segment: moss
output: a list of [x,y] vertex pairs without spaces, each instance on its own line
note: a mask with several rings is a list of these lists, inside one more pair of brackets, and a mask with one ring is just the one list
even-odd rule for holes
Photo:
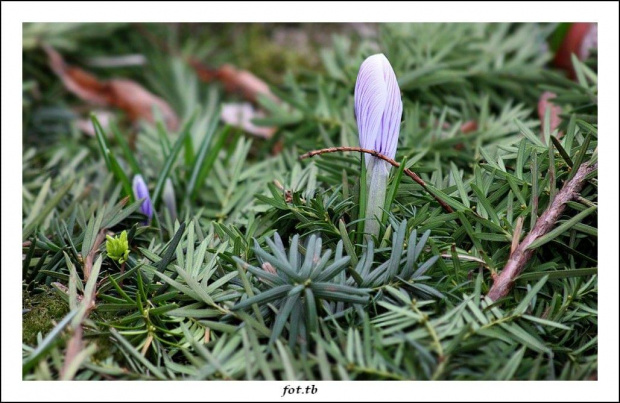
[[113,341],[109,335],[105,334],[106,335],[100,335],[94,338],[89,338],[88,341],[90,343],[95,343],[97,346],[97,351],[93,355],[90,360],[96,364],[100,364],[105,361],[108,357],[112,356],[116,362],[122,361],[124,357],[117,347],[116,343]]
[[97,346],[97,350],[91,358],[92,361],[96,363],[100,363],[104,361],[110,356],[114,357],[115,361],[123,361],[123,355],[117,347],[117,343],[113,340],[107,331],[107,326],[119,319],[124,317],[117,312],[109,311],[100,312],[96,310],[91,313],[90,317],[93,321],[97,322],[100,330],[97,334],[86,334],[85,337],[89,343],[95,343]]
[[23,308],[30,310],[22,316],[22,342],[31,346],[37,344],[37,335],[40,331],[44,335],[54,328],[54,323],[59,322],[69,311],[67,303],[50,287],[43,287],[39,289],[40,293],[35,294],[24,291],[22,295]]
[[[22,296],[23,304],[23,308],[29,310],[27,313],[23,314],[22,325],[22,341],[26,344],[32,346],[37,345],[37,335],[40,331],[44,336],[53,329],[54,323],[58,323],[69,311],[68,305],[57,293],[53,288],[45,286],[37,290],[39,293],[31,293],[24,291]],[[104,360],[111,355],[118,359],[122,359],[122,355],[115,347],[114,343],[107,334],[95,336],[90,336],[86,333],[85,338],[88,343],[95,343],[98,349],[91,359],[95,362],[99,362]],[[118,315],[112,312],[93,312],[90,318],[97,321],[108,322],[117,319]]]
[[250,24],[243,27],[239,40],[234,44],[235,48],[234,58],[240,67],[251,72],[271,84],[281,85],[286,71],[321,70],[321,63],[317,49],[319,45],[312,30],[312,25],[307,26],[295,24]]
[[[23,304],[23,308],[29,310],[27,313],[23,314],[22,325],[22,341],[26,344],[32,346],[37,345],[37,335],[40,331],[44,336],[53,329],[54,323],[58,323],[69,312],[69,308],[66,302],[57,293],[53,288],[44,286],[38,289],[39,293],[29,293],[25,290],[22,296]],[[108,334],[103,334],[95,336],[85,334],[85,339],[87,343],[95,343],[97,346],[97,350],[91,359],[95,362],[100,362],[111,356],[118,360],[123,359],[122,355]],[[91,319],[101,322],[107,323],[119,318],[119,314],[112,312],[95,312],[91,313]]]

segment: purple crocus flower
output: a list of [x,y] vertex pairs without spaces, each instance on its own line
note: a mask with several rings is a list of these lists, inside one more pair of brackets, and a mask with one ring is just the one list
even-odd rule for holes
[[143,178],[140,174],[134,175],[132,187],[134,195],[137,200],[144,199],[141,208],[142,213],[148,217],[148,223],[151,219],[153,214],[153,207],[148,188]]
[[[382,54],[376,54],[367,58],[360,67],[355,88],[355,110],[361,147],[374,150],[390,158],[394,158],[397,146],[402,114],[402,104],[400,92],[395,74],[387,58]],[[365,154],[365,162],[367,170],[367,187],[368,191],[365,232],[372,235],[378,236],[379,230],[379,222],[373,218],[377,217],[380,221],[383,214],[387,181],[391,165],[371,155]]]

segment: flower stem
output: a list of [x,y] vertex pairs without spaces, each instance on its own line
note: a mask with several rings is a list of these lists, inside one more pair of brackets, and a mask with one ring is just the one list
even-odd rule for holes
[[368,165],[367,179],[367,190],[368,194],[366,210],[365,233],[370,236],[379,237],[380,223],[384,208],[386,193],[386,189],[389,172],[389,165],[385,162],[372,156]]

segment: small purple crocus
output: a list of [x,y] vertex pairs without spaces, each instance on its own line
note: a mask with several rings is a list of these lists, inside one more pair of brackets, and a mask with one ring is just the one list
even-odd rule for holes
[[132,187],[136,200],[144,199],[144,200],[141,206],[141,212],[148,217],[147,224],[151,220],[153,213],[153,207],[148,188],[143,178],[140,174],[134,175]]
[[[403,107],[400,92],[395,74],[387,58],[382,54],[376,54],[367,58],[360,67],[355,88],[355,110],[361,147],[374,150],[390,158],[394,158],[397,146]],[[390,164],[371,155],[365,154],[365,162],[367,170],[367,189],[368,193],[367,202],[365,230],[367,234],[378,236],[379,232],[379,221],[373,218],[377,217],[380,221],[383,213],[387,183],[390,168]]]

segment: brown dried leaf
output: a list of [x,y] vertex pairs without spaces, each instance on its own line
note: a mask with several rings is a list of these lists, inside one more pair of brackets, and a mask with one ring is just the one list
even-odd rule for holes
[[248,100],[252,102],[256,102],[259,95],[264,95],[279,103],[279,100],[270,90],[268,85],[262,80],[250,72],[244,70],[240,70],[230,64],[226,64],[217,69],[210,68],[199,61],[194,59],[190,59],[189,63],[195,70],[202,81],[209,82],[215,80],[221,81],[228,92],[239,93]]
[[277,274],[276,270],[269,262],[265,262],[261,267],[262,267],[262,269],[272,274]]
[[[265,96],[277,103],[281,102],[270,90],[268,85],[262,80],[249,71],[241,70],[227,63],[216,70],[195,59],[191,58],[187,61],[194,69],[201,80],[205,82],[219,81],[223,83],[226,91],[239,94],[249,101],[256,104],[260,95]],[[230,103],[223,105],[221,113],[221,119],[225,122],[233,126],[238,127],[250,134],[267,139],[272,137],[276,130],[274,127],[260,127],[253,124],[251,119],[264,117],[263,112],[254,108],[250,103]],[[280,151],[274,149],[276,155]]]
[[[107,133],[110,125],[114,118],[114,113],[104,110],[94,110],[90,112],[97,116],[97,119],[106,133]],[[94,137],[95,135],[95,130],[93,126],[92,121],[88,118],[81,118],[76,121],[76,125],[78,129],[89,136]]]
[[245,131],[256,136],[267,139],[272,137],[276,130],[274,127],[265,127],[257,126],[252,123],[252,119],[264,117],[263,112],[256,110],[250,103],[228,103],[222,105],[222,108],[220,116],[223,121],[228,124],[240,128]]
[[140,85],[132,81],[124,79],[115,79],[108,81],[109,90],[112,95],[111,100],[113,105],[127,112],[130,118],[135,121],[141,119],[145,119],[151,123],[155,122],[153,111],[154,107],[159,110],[167,126],[171,130],[177,130],[179,123],[178,118],[167,102],[153,94]]
[[473,120],[469,120],[471,121],[467,121],[462,124],[460,129],[462,133],[466,134],[474,131],[478,129],[478,126],[477,121]]
[[114,79],[102,81],[95,76],[81,69],[66,64],[62,56],[51,47],[47,46],[44,48],[49,58],[50,67],[59,77],[67,89],[83,100],[89,103],[102,106],[112,106],[124,110],[132,121],[143,119],[154,124],[153,108],[158,108],[169,130],[177,130],[179,123],[178,118],[167,102],[150,92],[140,85],[130,80],[122,79]]
[[[476,121],[474,120],[470,120],[465,122],[461,125],[460,130],[463,134],[466,134],[477,130],[478,129],[478,125]],[[461,143],[454,145],[454,149],[460,150],[464,149],[464,145]]]
[[[550,102],[550,99],[556,98],[556,94],[548,91],[545,91],[541,96],[538,103],[538,111],[539,119],[541,122],[541,133],[544,129],[544,123],[546,111],[549,107],[551,109],[550,116],[550,131],[552,132],[559,126],[561,122],[560,115],[562,111],[561,107]],[[562,135],[562,133],[558,133],[557,137],[560,138]]]
[[576,79],[576,74],[572,62],[571,55],[574,54],[581,60],[585,60],[589,55],[592,48],[597,48],[598,36],[598,28],[596,23],[572,23],[560,46],[557,50],[553,61],[553,65],[568,72],[569,78]]
[[239,92],[247,99],[255,103],[259,95],[264,95],[269,97],[274,100],[278,100],[271,92],[267,84],[263,81],[253,74],[247,71],[237,69],[231,65],[225,64],[218,71],[217,77],[222,81],[229,92]]

